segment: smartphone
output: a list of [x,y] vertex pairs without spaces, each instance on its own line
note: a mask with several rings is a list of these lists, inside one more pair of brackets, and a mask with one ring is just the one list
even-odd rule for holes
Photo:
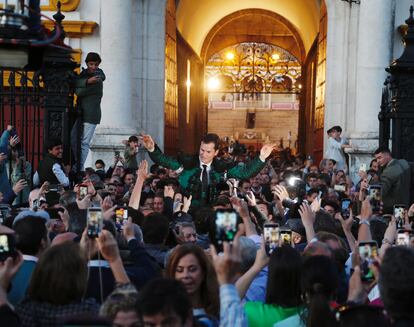
[[79,200],[83,200],[86,196],[88,193],[88,189],[87,185],[82,184],[80,185],[79,186]]
[[285,245],[292,246],[292,231],[289,229],[280,229],[279,232],[279,245],[281,246]]
[[49,184],[48,188],[48,192],[60,192],[61,190],[61,185],[59,184]]
[[403,204],[397,204],[393,206],[393,214],[396,219],[397,228],[403,228],[405,222],[406,206]]
[[307,158],[307,160],[312,160],[313,162],[313,157],[310,155],[308,155]]
[[119,206],[115,211],[117,225],[121,226],[121,228],[128,219],[128,211],[127,207],[123,206]]
[[279,225],[275,223],[265,223],[263,226],[263,231],[265,246],[266,253],[269,255],[279,246]]
[[115,151],[115,157],[119,157],[120,155],[120,151]]
[[399,246],[409,246],[410,244],[410,242],[414,234],[410,230],[398,229],[397,232],[396,245]]
[[338,192],[346,192],[346,187],[345,185],[341,185],[338,184],[334,185],[334,190]]
[[351,199],[347,198],[341,200],[341,214],[343,218],[344,219],[348,219],[350,216],[351,203]]
[[367,177],[367,183],[369,184],[371,181],[373,177],[371,174],[368,174]]
[[11,209],[9,205],[5,205],[4,204],[0,205],[0,215],[3,221],[8,217],[9,217],[11,210]]
[[368,194],[371,200],[370,200],[372,208],[373,213],[377,213],[380,212],[381,208],[380,207],[382,199],[382,186],[380,185],[370,185],[368,189]]
[[0,261],[4,261],[9,257],[13,257],[15,256],[17,252],[15,251],[14,242],[14,238],[12,234],[0,234]]
[[88,208],[87,223],[87,233],[88,237],[92,238],[96,238],[102,230],[103,224],[102,208],[92,207],[90,208]]
[[369,265],[377,259],[378,255],[378,247],[376,242],[374,241],[370,241],[368,242],[360,242],[358,246],[358,249],[361,261],[360,263],[361,271],[361,279],[364,281],[373,281],[375,277],[372,271],[369,267]]
[[216,239],[219,245],[225,241],[231,243],[234,239],[237,232],[237,213],[233,210],[217,210],[216,213],[215,223],[216,227]]
[[364,163],[360,165],[359,171],[366,172],[366,164]]

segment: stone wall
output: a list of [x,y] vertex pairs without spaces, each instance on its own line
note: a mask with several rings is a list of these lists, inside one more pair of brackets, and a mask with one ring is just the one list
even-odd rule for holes
[[[299,111],[297,110],[276,111],[264,110],[256,110],[255,130],[260,139],[262,132],[266,133],[272,141],[279,141],[282,136],[287,147],[287,142],[288,132],[291,131],[292,137],[292,148],[297,137]],[[221,137],[234,135],[238,131],[241,139],[243,134],[246,129],[246,109],[229,110],[223,109],[209,109],[208,114],[208,131],[217,134]]]

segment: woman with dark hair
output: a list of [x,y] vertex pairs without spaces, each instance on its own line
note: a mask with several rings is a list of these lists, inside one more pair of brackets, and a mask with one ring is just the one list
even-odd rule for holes
[[191,300],[193,308],[193,314],[196,318],[207,315],[215,319],[219,318],[219,288],[216,274],[213,266],[203,250],[199,246],[191,244],[184,244],[176,248],[172,253],[168,261],[166,269],[166,276],[180,281],[184,286]]
[[301,283],[302,291],[302,297],[305,303],[305,308],[299,313],[276,324],[275,327],[331,327],[336,325],[335,317],[331,308],[337,304],[331,302],[335,299],[336,290],[338,286],[339,278],[337,267],[331,258],[324,256],[312,256],[305,260],[302,269]]
[[[267,282],[265,303],[259,302],[246,302],[245,306],[245,310],[248,320],[249,326],[262,327],[267,327],[285,319],[300,312],[302,303],[301,298],[301,294],[300,279],[302,267],[302,263],[300,255],[296,250],[289,246],[282,246],[274,250],[270,257],[268,268],[269,269]],[[264,266],[256,263],[261,261],[265,263],[264,259],[256,259],[255,263],[244,276],[242,276],[236,284],[239,291],[240,296],[243,297],[245,292],[256,275]],[[264,256],[264,249],[261,249],[257,257]]]

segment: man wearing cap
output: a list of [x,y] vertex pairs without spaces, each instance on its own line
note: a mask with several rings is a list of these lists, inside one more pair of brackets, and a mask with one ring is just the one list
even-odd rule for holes
[[327,159],[332,159],[336,161],[336,170],[342,170],[346,171],[347,169],[346,161],[343,149],[352,147],[350,145],[342,143],[340,137],[342,130],[339,126],[334,126],[327,131],[328,136],[328,140],[327,149],[324,157]]

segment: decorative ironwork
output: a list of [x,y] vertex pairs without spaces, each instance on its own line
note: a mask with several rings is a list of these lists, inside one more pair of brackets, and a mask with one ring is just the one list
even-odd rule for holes
[[405,21],[408,26],[407,33],[403,38],[405,46],[404,51],[400,58],[395,60],[386,71],[390,73],[385,82],[382,95],[381,110],[378,116],[380,123],[380,137],[379,141],[380,145],[388,145],[391,136],[392,140],[392,153],[395,158],[403,158],[409,161],[414,161],[414,95],[412,90],[414,89],[414,27],[413,6],[410,6],[410,17]]
[[206,74],[208,81],[208,85],[210,89],[218,88],[222,91],[244,93],[294,92],[298,92],[301,87],[300,81],[301,73],[301,66],[296,57],[284,49],[274,45],[263,43],[245,42],[227,48],[213,55],[209,60],[206,66]]
[[[55,39],[50,39],[48,44],[33,54],[34,59],[40,63],[34,67],[29,63],[24,69],[0,67],[0,107],[1,129],[4,130],[9,124],[15,126],[28,160],[36,167],[42,156],[45,142],[51,137],[61,139],[64,145],[64,160],[69,163],[70,155],[70,116],[73,111],[73,81],[76,76],[73,70],[78,66],[71,58],[71,48],[64,45],[62,37],[58,44],[51,44]],[[58,23],[54,33],[57,37],[65,34],[60,32],[60,28],[63,17],[59,10],[55,17]],[[21,42],[28,41],[22,38]],[[29,50],[31,44],[27,43]]]

